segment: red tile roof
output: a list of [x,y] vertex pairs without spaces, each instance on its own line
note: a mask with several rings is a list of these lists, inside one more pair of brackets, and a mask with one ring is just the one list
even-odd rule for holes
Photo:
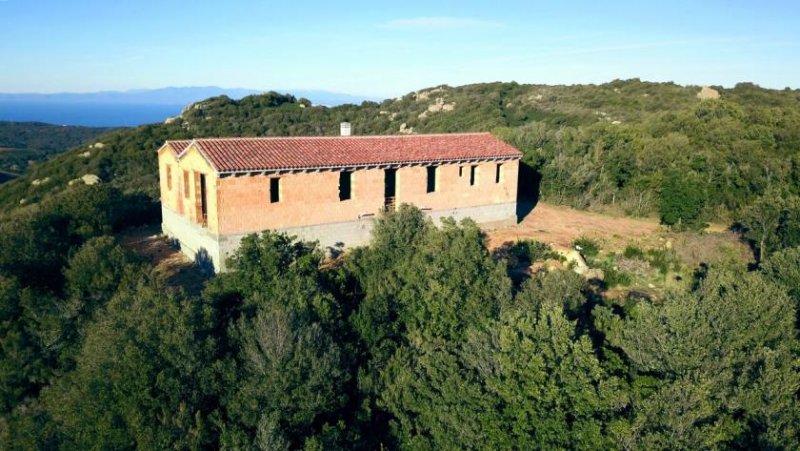
[[192,140],[172,140],[165,142],[173,149],[175,153],[179,155],[183,153],[186,149],[192,142]]
[[488,159],[512,159],[521,157],[521,152],[488,133],[459,133],[455,134],[404,135],[396,136],[305,137],[221,138],[207,138],[190,141],[167,141],[178,152],[180,157],[193,142],[212,166],[220,173],[249,171],[349,167],[390,164],[428,163]]
[[182,154],[186,149],[192,142],[192,140],[171,140],[173,141],[168,141],[168,142],[175,150],[178,154]]

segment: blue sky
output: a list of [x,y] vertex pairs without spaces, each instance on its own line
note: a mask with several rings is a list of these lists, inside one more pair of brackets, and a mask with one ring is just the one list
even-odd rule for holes
[[800,1],[592,1],[405,1],[401,2],[355,1],[224,1],[0,0],[0,92],[33,92],[88,91],[208,85],[262,89],[321,89],[377,97],[392,97],[427,86],[495,81],[556,84],[595,83],[631,77],[685,84],[719,84],[727,86],[746,80],[771,88],[800,87]]

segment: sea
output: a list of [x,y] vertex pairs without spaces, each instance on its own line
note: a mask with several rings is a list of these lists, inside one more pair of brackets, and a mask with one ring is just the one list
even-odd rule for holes
[[102,127],[124,127],[163,122],[166,118],[178,115],[185,105],[145,104],[111,104],[95,103],[17,102],[0,102],[0,121],[30,122],[28,121],[41,122],[59,125],[91,126]]

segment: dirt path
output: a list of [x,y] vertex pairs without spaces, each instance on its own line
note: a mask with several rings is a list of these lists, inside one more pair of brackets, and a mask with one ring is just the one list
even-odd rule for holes
[[621,249],[631,242],[654,245],[663,230],[655,219],[639,219],[611,216],[568,208],[539,202],[533,210],[519,224],[489,232],[489,247],[496,248],[506,242],[522,239],[532,239],[549,244],[556,249],[568,249],[576,238],[583,236],[599,240],[608,249]]

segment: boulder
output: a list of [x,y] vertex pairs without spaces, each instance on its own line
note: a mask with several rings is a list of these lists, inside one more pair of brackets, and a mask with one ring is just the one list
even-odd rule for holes
[[582,275],[586,273],[589,269],[588,265],[582,255],[576,250],[570,250],[568,251],[559,251],[559,255],[560,254],[565,257],[567,263],[572,265],[573,271],[577,273]]
[[97,175],[91,174],[86,174],[81,177],[81,180],[87,185],[93,185],[98,184],[102,181],[101,180]]
[[587,280],[596,280],[603,281],[604,279],[604,272],[602,269],[598,268],[591,268],[586,271],[583,275]]
[[717,99],[721,96],[718,91],[712,88],[708,87],[702,87],[700,91],[696,94],[698,98],[704,100],[712,100]]
[[399,128],[399,133],[404,134],[412,134],[415,132],[414,131],[413,127],[408,127],[406,123],[402,123]]
[[443,97],[436,98],[434,103],[428,106],[427,111],[433,113],[445,111],[451,111],[454,109],[455,103],[445,103],[444,99]]

